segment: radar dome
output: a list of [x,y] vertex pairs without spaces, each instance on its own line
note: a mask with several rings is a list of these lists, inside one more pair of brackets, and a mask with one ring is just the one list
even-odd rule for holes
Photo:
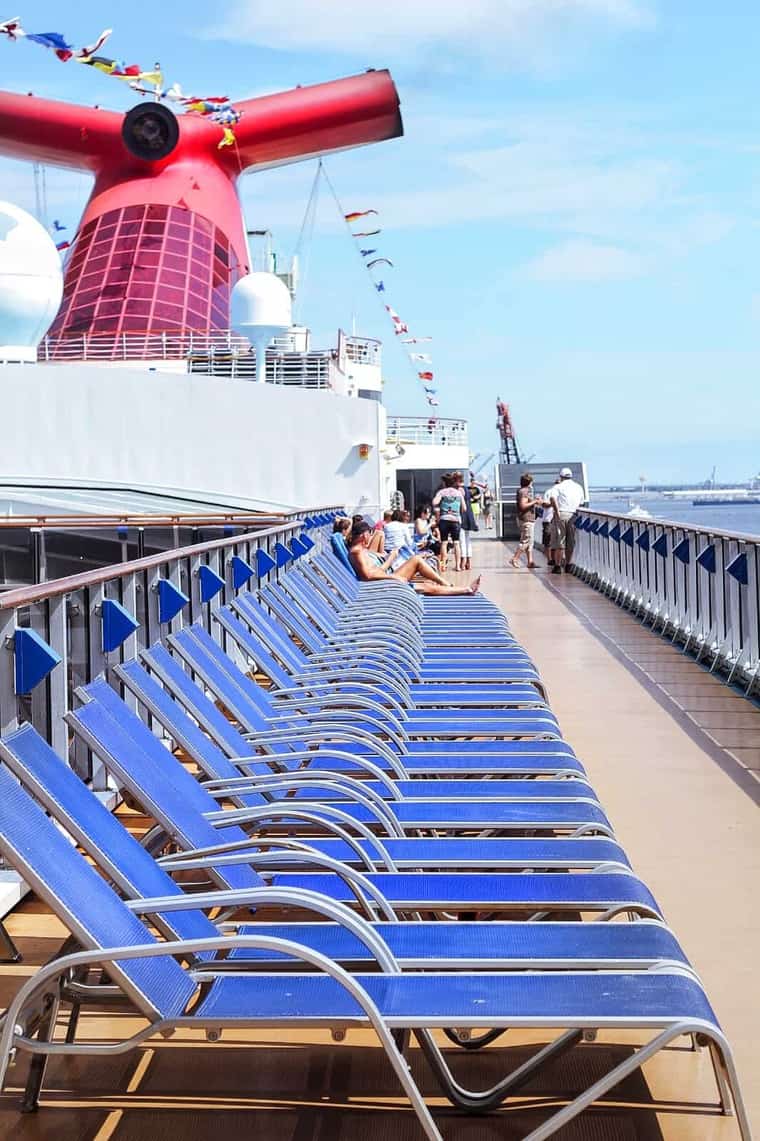
[[35,361],[37,347],[57,313],[62,295],[62,275],[60,254],[48,232],[34,217],[12,204],[0,201],[0,361]]
[[235,330],[248,338],[256,349],[257,381],[263,382],[265,378],[265,361],[266,347],[273,337],[289,329],[292,323],[291,295],[287,287],[274,273],[253,272],[240,279],[233,288],[231,296],[231,324]]

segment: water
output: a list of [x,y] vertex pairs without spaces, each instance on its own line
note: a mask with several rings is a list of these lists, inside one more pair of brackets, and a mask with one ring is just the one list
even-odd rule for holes
[[590,507],[626,515],[635,504],[646,510],[654,517],[693,526],[701,526],[760,538],[760,504],[737,505],[692,505],[690,500],[674,500],[655,493],[631,493],[630,496],[616,497],[601,495],[591,495]]

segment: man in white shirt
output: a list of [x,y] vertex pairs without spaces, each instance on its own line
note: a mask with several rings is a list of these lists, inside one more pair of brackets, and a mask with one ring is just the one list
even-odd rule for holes
[[575,539],[574,515],[585,499],[585,493],[583,487],[572,479],[572,469],[565,467],[561,469],[559,482],[549,489],[547,496],[554,510],[552,525],[552,555],[554,562],[552,573],[560,574],[564,565],[565,571],[571,568]]

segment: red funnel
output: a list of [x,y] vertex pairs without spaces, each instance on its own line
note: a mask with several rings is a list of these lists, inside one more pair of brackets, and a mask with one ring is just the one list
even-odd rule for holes
[[[235,129],[237,145],[219,150],[221,128],[199,117],[184,115],[174,119],[161,104],[145,104],[127,119],[118,113],[0,92],[0,154],[47,164],[90,170],[96,181],[66,266],[63,301],[50,335],[63,338],[87,334],[164,333],[175,335],[228,329],[230,287],[248,270],[244,223],[235,185],[238,177],[247,169],[277,165],[399,136],[403,131],[396,89],[387,70],[374,72],[234,104],[244,115]],[[134,152],[157,154],[153,159],[138,158]]]

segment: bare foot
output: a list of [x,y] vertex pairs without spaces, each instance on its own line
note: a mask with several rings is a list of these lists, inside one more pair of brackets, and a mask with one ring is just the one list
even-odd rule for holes
[[516,561],[513,558],[511,561],[510,559],[510,564],[513,569],[519,569],[520,564]]
[[480,587],[481,579],[482,576],[479,576],[470,584],[469,589],[470,593],[474,594],[478,592]]

